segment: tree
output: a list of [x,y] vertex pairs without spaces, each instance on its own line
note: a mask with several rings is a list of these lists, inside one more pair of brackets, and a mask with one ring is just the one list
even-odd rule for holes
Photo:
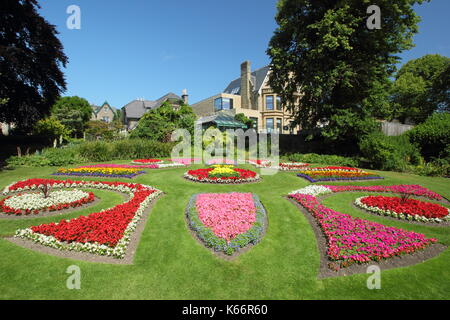
[[408,118],[412,119],[415,123],[420,123],[426,120],[430,115],[439,110],[444,111],[449,109],[450,75],[450,58],[436,54],[429,54],[417,59],[412,60],[403,65],[397,74],[392,90],[392,96],[394,116],[403,121]]
[[92,120],[87,123],[87,124],[85,132],[86,134],[87,139],[92,140],[103,139],[110,140],[114,138],[117,134],[118,130],[113,124],[110,125],[104,121]]
[[[294,113],[295,124],[300,124],[303,129],[313,129],[322,125],[322,135],[335,142],[344,141],[355,146],[358,138],[375,129],[373,116],[380,112],[378,106],[386,107],[388,96],[385,92],[389,86],[389,78],[395,70],[395,64],[400,60],[395,54],[412,47],[412,36],[418,31],[417,24],[419,19],[414,12],[413,5],[424,0],[399,0],[395,1],[383,0],[374,1],[348,0],[333,1],[321,0],[279,0],[276,19],[278,26],[269,44],[267,52],[271,59],[271,73],[269,80],[271,87],[279,94],[289,110]],[[367,9],[370,4],[376,4],[381,7],[381,29],[368,30],[366,23],[368,18]]]
[[166,142],[170,141],[171,134],[176,129],[187,129],[193,137],[194,129],[194,123],[196,119],[196,116],[191,107],[182,103],[179,109],[174,109],[170,102],[166,101],[158,108],[149,111],[140,119],[136,128],[131,132],[130,137],[133,138],[147,138],[151,140]]
[[53,140],[61,137],[67,140],[70,134],[70,130],[66,128],[63,124],[53,117],[50,117],[37,121],[33,128],[33,134],[40,135],[47,138],[49,142],[53,142]]
[[17,127],[30,128],[38,120],[49,114],[50,109],[59,95],[67,88],[61,66],[65,67],[68,60],[63,51],[63,47],[56,35],[58,34],[54,25],[49,24],[36,10],[40,8],[36,0],[1,0],[0,5],[0,97],[9,99],[0,108],[0,122],[15,123]]
[[52,115],[68,128],[70,129],[75,136],[80,137],[83,133],[89,120],[91,119],[93,110],[89,103],[86,99],[77,96],[71,97],[65,97],[59,98],[53,107],[51,111]]

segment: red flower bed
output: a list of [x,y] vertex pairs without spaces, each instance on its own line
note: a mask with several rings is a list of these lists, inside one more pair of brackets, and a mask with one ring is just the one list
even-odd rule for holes
[[81,216],[70,221],[62,220],[57,224],[53,223],[30,227],[33,232],[55,237],[58,241],[77,242],[84,243],[89,242],[107,245],[111,247],[116,246],[117,242],[121,239],[126,228],[133,218],[141,203],[151,194],[156,190],[145,189],[135,192],[133,198],[127,202],[116,206],[113,208],[100,212],[93,213],[87,216]]
[[152,163],[159,163],[163,161],[159,159],[135,159],[137,160],[133,160],[132,162],[141,163],[147,163],[145,164]]
[[414,216],[416,215],[423,216],[427,218],[437,218],[441,219],[448,215],[448,209],[438,204],[428,202],[424,202],[419,200],[413,199],[407,199],[403,202],[401,198],[396,197],[376,196],[368,196],[361,199],[360,201],[364,204],[370,207],[378,208],[382,210],[386,210],[393,211],[399,214],[401,213]]
[[211,177],[209,176],[209,172],[213,170],[213,168],[200,168],[202,169],[191,170],[187,171],[188,175],[192,176],[200,180],[239,180],[244,179],[255,178],[257,174],[253,171],[244,169],[236,168],[233,169],[234,171],[239,173],[239,177]]

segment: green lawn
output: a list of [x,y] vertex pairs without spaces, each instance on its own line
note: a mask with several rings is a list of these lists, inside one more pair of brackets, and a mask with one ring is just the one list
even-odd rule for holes
[[[142,236],[133,265],[108,265],[60,258],[32,251],[0,239],[0,298],[5,299],[447,299],[450,291],[450,248],[435,258],[414,266],[383,271],[381,280],[382,290],[369,290],[366,286],[367,274],[318,280],[319,254],[316,248],[316,238],[307,220],[297,207],[284,198],[288,192],[306,186],[309,182],[296,176],[294,172],[281,172],[271,176],[264,176],[260,183],[237,185],[213,185],[196,183],[184,180],[182,176],[186,168],[171,169],[151,170],[133,180],[123,179],[117,180],[143,183],[157,187],[165,193],[154,206]],[[215,256],[192,237],[184,218],[184,209],[192,194],[203,192],[224,192],[243,191],[256,193],[267,210],[269,222],[266,235],[259,244],[233,261],[225,261]],[[325,199],[324,203],[334,209],[373,221],[424,233],[429,237],[434,237],[447,246],[450,244],[450,227],[438,227],[406,224],[406,222],[389,220],[362,212],[351,207],[351,201],[362,194],[356,193],[340,193]],[[375,184],[420,184],[450,199],[449,179],[433,178],[390,172],[377,172],[386,179],[367,182],[353,182],[348,184],[370,185]],[[0,171],[0,188],[4,187],[12,182],[32,178],[55,178],[49,175],[56,168],[21,168],[11,171]],[[101,200],[95,206],[66,214],[64,219],[110,207],[121,202],[123,197],[113,192],[92,190]],[[62,217],[45,217],[28,220],[0,220],[0,236],[10,236],[17,229],[45,222],[58,221]],[[67,267],[74,264],[81,268],[81,290],[66,289]],[[105,178],[90,178],[86,180],[113,180]],[[62,175],[56,179],[66,179]]]

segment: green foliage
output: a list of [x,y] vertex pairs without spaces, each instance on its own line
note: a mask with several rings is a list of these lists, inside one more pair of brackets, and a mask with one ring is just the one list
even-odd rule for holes
[[310,153],[304,154],[294,153],[287,156],[288,161],[309,163],[320,164],[331,165],[342,166],[357,167],[359,164],[358,160],[355,158],[346,157],[334,155],[325,155]]
[[243,123],[248,127],[246,128],[253,128],[254,124],[253,120],[252,120],[247,117],[242,113],[239,113],[235,115],[234,119]]
[[40,136],[47,137],[50,142],[62,136],[63,139],[68,139],[70,134],[70,130],[66,128],[63,124],[55,118],[50,117],[43,119],[39,120],[34,126],[33,133]]
[[173,144],[143,139],[126,139],[109,142],[101,141],[93,141],[84,143],[78,146],[77,149],[80,156],[90,161],[108,161],[118,159],[154,158],[163,157],[169,157],[173,146]]
[[407,165],[413,164],[416,165],[423,162],[417,147],[410,143],[408,136],[406,134],[398,136],[387,136],[380,132],[374,132],[362,138],[359,144],[362,155],[368,160],[371,167],[375,169],[404,171]]
[[7,159],[7,164],[9,168],[12,168],[20,166],[30,167],[53,166],[62,166],[75,164],[85,161],[78,154],[75,149],[71,148],[48,148],[43,150],[43,152],[31,155],[18,157],[14,156]]
[[53,107],[51,111],[53,116],[57,119],[64,125],[72,131],[75,136],[82,136],[88,122],[91,118],[93,110],[88,101],[83,98],[76,96],[71,97],[63,97],[59,98]]
[[111,140],[118,137],[119,129],[120,131],[121,126],[116,120],[111,123],[107,123],[103,121],[91,120],[87,123],[85,132],[87,140],[95,140],[100,139],[107,140]]
[[[269,81],[270,85],[280,96],[294,115],[295,124],[300,124],[303,129],[313,129],[319,124],[323,125],[323,134],[332,141],[342,141],[354,143],[373,128],[372,116],[379,116],[387,113],[389,80],[399,60],[396,54],[412,47],[412,37],[418,30],[417,25],[419,18],[414,11],[413,6],[424,1],[405,0],[377,2],[382,7],[381,29],[370,30],[366,27],[367,9],[371,2],[355,0],[337,1],[293,0],[280,0],[276,19],[278,26],[270,42],[267,52],[271,59],[272,72]],[[298,97],[299,87],[302,94]]]
[[432,113],[438,110],[448,110],[450,84],[448,79],[450,78],[450,58],[435,54],[429,54],[417,59],[412,60],[408,62],[399,70],[392,88],[393,117],[400,119],[402,121],[409,118],[418,123],[425,121]]
[[36,121],[48,115],[51,107],[57,98],[66,88],[66,83],[61,69],[66,66],[68,60],[63,51],[63,47],[57,36],[58,33],[55,26],[46,21],[38,12],[40,7],[36,0],[20,1],[2,1],[0,13],[0,41],[1,45],[0,56],[0,97],[3,103],[0,109],[0,122],[13,123],[28,132]]
[[423,123],[408,131],[407,133],[411,141],[419,146],[422,155],[428,160],[432,158],[450,158],[450,113],[436,113],[430,117]]
[[178,110],[174,109],[170,102],[166,101],[158,108],[148,111],[144,115],[139,121],[137,127],[131,132],[130,137],[133,138],[144,138],[156,141],[169,142],[172,132],[176,129],[187,129],[193,136],[194,124],[196,116],[191,107],[182,104]]

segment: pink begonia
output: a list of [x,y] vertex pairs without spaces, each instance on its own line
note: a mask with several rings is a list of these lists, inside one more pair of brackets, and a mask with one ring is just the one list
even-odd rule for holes
[[253,198],[251,193],[208,193],[204,194],[198,194],[196,202],[196,207],[199,218],[205,226],[211,229],[217,237],[223,238],[228,242],[240,234],[244,233],[250,229],[256,220],[256,208],[254,204]]
[[407,185],[377,186],[349,186],[323,185],[327,188],[334,192],[357,191],[384,192],[401,193],[411,194],[417,196],[423,196],[432,199],[441,200],[442,196],[430,190],[419,185]]

